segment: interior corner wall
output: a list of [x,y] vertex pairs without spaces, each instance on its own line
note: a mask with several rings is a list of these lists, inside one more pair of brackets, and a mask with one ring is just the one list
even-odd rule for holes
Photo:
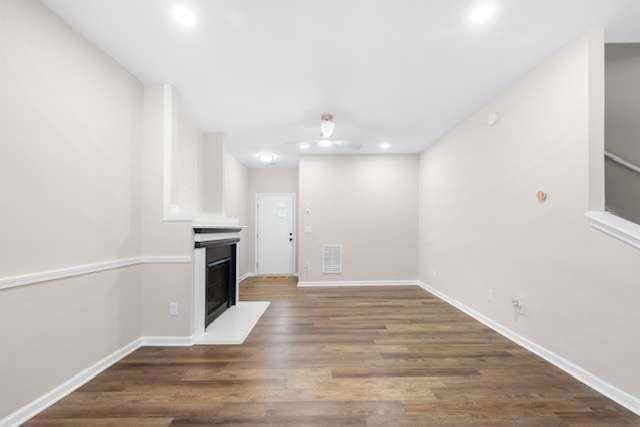
[[[223,170],[223,201],[224,213],[226,217],[238,219],[240,225],[244,226],[248,224],[249,220],[248,215],[248,201],[249,191],[248,168],[241,163],[229,152],[225,148],[223,156],[224,157]],[[241,232],[240,237],[241,241],[238,245],[238,278],[253,271],[253,255],[250,251],[251,246],[249,241],[250,239],[246,229]]]
[[[139,256],[141,233],[139,210],[138,138],[140,130],[143,89],[141,83],[109,57],[78,35],[36,0],[0,1],[0,195],[0,278]],[[89,366],[140,337],[140,265],[0,290],[0,419],[44,394]]]
[[[251,263],[249,271],[256,273],[255,253],[256,249],[255,243],[256,235],[256,195],[259,193],[292,193],[298,195],[298,178],[299,180],[298,168],[288,168],[267,167],[263,168],[248,168],[249,191],[247,199],[247,223],[243,224],[249,227],[242,232],[243,237],[247,243],[248,258]],[[298,254],[296,252],[296,265],[299,269]],[[299,248],[300,236],[298,236],[298,253]]]
[[[590,372],[612,385],[632,395],[640,396],[640,376],[634,375],[640,355],[640,345],[631,332],[640,321],[636,303],[640,298],[637,273],[640,257],[638,250],[589,227],[584,215],[590,204],[590,133],[598,130],[598,119],[605,104],[594,101],[593,95],[603,83],[603,70],[589,68],[600,61],[590,58],[603,47],[592,43],[598,38],[583,38],[558,52],[426,150],[420,157],[420,279],[441,292]],[[526,316],[515,316],[511,301],[520,297],[526,308]],[[535,196],[538,189],[548,192],[547,203],[539,204]],[[500,115],[496,126],[488,126],[487,119],[493,113]]]
[[[386,155],[355,155],[305,156],[300,161],[299,232],[301,282],[332,281],[394,281],[417,280],[418,222],[418,156],[414,154],[390,154]],[[323,244],[343,244],[343,272],[339,274],[322,274],[322,248]],[[305,227],[311,227],[311,233],[304,233]],[[310,266],[305,272],[305,264]]]

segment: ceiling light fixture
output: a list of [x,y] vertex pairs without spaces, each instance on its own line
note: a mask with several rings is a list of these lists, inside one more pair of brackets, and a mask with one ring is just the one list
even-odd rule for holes
[[328,148],[332,147],[333,143],[331,140],[327,139],[323,139],[317,141],[318,146],[322,148]]
[[180,25],[187,28],[191,28],[195,26],[197,22],[196,14],[189,8],[183,5],[175,5],[172,9],[171,13],[175,21]]
[[256,154],[256,156],[262,163],[271,164],[275,164],[276,161],[278,157],[276,154],[267,152],[261,152]]
[[300,149],[303,150],[309,149],[310,147],[309,143],[300,143],[299,146]]
[[477,26],[482,25],[488,22],[495,16],[497,9],[495,4],[491,3],[481,3],[472,8],[468,16],[469,22],[473,25]]
[[386,150],[390,148],[391,146],[392,145],[387,142],[383,142],[379,144],[379,147],[384,150]]

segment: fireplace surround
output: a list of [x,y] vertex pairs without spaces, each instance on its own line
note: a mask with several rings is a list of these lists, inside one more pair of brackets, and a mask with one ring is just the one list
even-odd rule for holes
[[[241,231],[247,227],[230,224],[226,225],[194,224],[193,229],[194,246],[193,261],[193,287],[192,332],[191,343],[198,345],[238,345],[243,343],[270,303],[261,301],[240,301],[238,281],[238,246]],[[207,287],[211,297],[207,298]],[[227,283],[226,292],[224,287],[222,283]]]
[[193,302],[192,335],[196,341],[205,335],[208,329],[227,311],[238,304],[237,274],[238,258],[238,244],[240,240],[240,232],[246,227],[235,225],[198,226],[194,225],[193,230],[194,245]]

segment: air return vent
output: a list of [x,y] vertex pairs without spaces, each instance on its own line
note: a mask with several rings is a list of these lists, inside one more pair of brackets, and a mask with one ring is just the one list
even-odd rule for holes
[[322,245],[322,272],[326,274],[335,274],[342,273],[342,245]]

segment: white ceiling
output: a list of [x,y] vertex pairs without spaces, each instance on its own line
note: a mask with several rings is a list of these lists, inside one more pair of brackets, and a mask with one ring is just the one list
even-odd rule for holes
[[[592,28],[606,27],[609,41],[640,41],[640,0],[483,0],[496,4],[497,16],[484,26],[473,27],[467,19],[470,9],[479,3],[473,0],[149,0],[44,0],[45,4],[146,83],[172,83],[180,90],[188,109],[206,131],[227,133],[229,149],[247,165],[257,165],[256,152],[263,150],[279,153],[279,165],[295,165],[299,149],[293,142],[318,138],[321,113],[334,113],[337,124],[334,137],[363,143],[362,152],[379,152],[378,144],[384,140],[392,144],[391,152],[419,152],[550,53]],[[170,9],[178,3],[194,9],[198,22],[194,28],[182,28],[171,18]]]

